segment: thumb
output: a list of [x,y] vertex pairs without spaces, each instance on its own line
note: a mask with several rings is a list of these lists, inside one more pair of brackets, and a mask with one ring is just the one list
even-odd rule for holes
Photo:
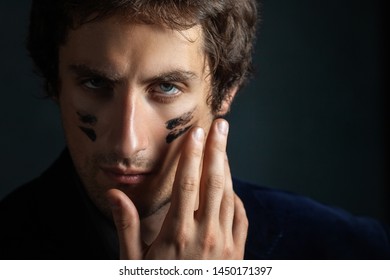
[[140,233],[140,222],[138,212],[136,208],[133,203],[126,194],[121,191],[117,189],[110,189],[107,193],[107,198],[111,206],[112,214],[114,222],[116,227],[119,240],[120,252],[120,259],[142,259],[142,249]]

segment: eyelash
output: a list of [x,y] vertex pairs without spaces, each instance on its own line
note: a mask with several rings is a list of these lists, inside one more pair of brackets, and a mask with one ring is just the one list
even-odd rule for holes
[[[180,96],[183,92],[178,86],[172,83],[166,82],[160,82],[156,84],[155,84],[151,87],[149,91],[153,98],[162,103],[169,103],[173,101]],[[171,94],[164,94],[162,89],[160,88],[163,86],[173,87],[175,89],[175,93]]]

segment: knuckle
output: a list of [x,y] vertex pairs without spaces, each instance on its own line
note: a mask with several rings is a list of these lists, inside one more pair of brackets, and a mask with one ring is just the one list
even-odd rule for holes
[[128,230],[131,226],[131,225],[128,220],[127,220],[123,218],[116,218],[115,220],[115,224],[118,231],[123,231],[121,232]]
[[197,179],[194,177],[190,175],[185,175],[182,179],[180,183],[180,186],[183,191],[193,192],[194,191],[197,189]]
[[212,146],[215,151],[215,152],[220,153],[221,153],[225,154],[226,152],[226,144],[224,140],[217,139],[214,141]]
[[182,252],[187,248],[190,241],[190,237],[187,228],[182,226],[183,227],[179,227],[176,231],[172,241],[175,246],[177,251]]
[[203,237],[201,241],[201,247],[203,251],[204,252],[206,253],[214,251],[216,249],[218,242],[218,238],[216,234],[214,232],[209,230]]
[[219,144],[215,146],[215,147],[219,153],[225,154],[226,152],[226,145],[222,143],[219,143]]
[[226,203],[229,207],[230,208],[234,208],[234,201],[235,201],[234,197],[232,193],[228,193],[228,192],[224,194],[224,199]]
[[207,181],[206,183],[209,188],[216,189],[223,189],[225,184],[225,179],[223,175],[213,174],[214,175],[210,175],[207,179]]
[[207,236],[202,240],[201,247],[203,252],[208,253],[214,251],[215,247],[216,249],[216,244],[215,237],[213,236]]
[[189,160],[191,160],[195,158],[199,158],[201,157],[203,153],[201,148],[193,147],[195,148],[190,149],[187,154],[188,161]]
[[223,256],[226,258],[228,258],[234,255],[236,250],[234,250],[233,246],[229,243],[227,243],[224,248],[223,251]]

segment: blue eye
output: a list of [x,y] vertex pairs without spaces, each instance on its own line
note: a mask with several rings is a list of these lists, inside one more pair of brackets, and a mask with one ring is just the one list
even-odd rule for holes
[[163,83],[159,85],[160,90],[165,94],[169,95],[173,95],[177,94],[180,90],[172,84],[168,83]]

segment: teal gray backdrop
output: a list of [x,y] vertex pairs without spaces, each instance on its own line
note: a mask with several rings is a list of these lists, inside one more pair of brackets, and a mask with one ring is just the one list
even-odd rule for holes
[[[386,174],[387,148],[387,118],[386,74],[387,42],[384,36],[384,1],[342,0],[263,0],[262,5],[262,19],[257,40],[255,58],[256,74],[248,86],[240,92],[234,103],[229,119],[231,126],[229,153],[232,170],[235,176],[267,186],[300,193],[325,203],[343,208],[355,214],[372,216],[384,220],[390,217],[388,208],[389,194]],[[0,182],[0,199],[19,185],[37,176],[53,161],[64,147],[64,140],[56,106],[49,101],[41,99],[40,80],[31,72],[32,66],[24,48],[30,2],[25,0],[2,0],[0,4],[1,56],[0,147],[1,163]]]

